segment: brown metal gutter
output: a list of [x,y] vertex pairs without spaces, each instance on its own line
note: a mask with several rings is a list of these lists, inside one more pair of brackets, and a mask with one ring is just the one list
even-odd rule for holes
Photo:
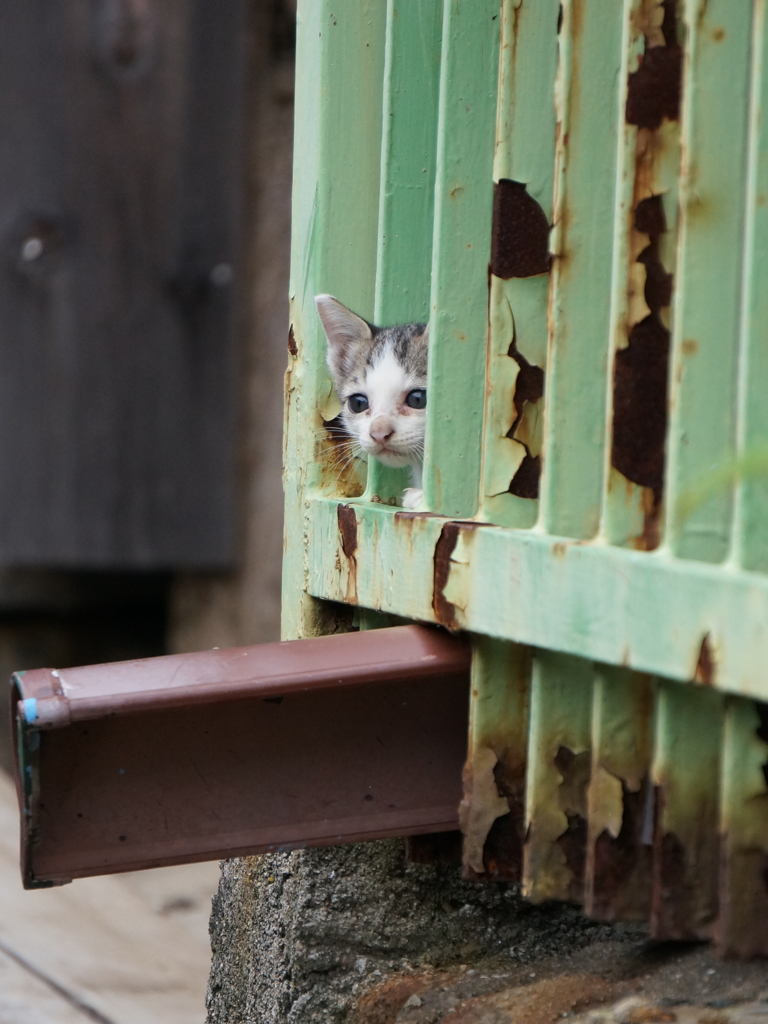
[[381,630],[64,670],[36,670],[13,676],[12,701],[17,729],[17,784],[22,814],[22,874],[26,888],[60,884],[73,878],[280,849],[456,829],[466,745],[469,689],[469,648],[462,640],[423,626],[404,626]]

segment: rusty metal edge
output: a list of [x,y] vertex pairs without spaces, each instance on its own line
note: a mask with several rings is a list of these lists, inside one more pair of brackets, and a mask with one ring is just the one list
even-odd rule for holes
[[[11,679],[10,695],[16,732],[14,769],[21,816],[21,870],[24,887],[30,889],[64,884],[74,878],[281,850],[455,830],[458,825],[458,806],[433,806],[389,822],[387,816],[350,818],[331,830],[317,821],[307,828],[290,828],[277,835],[257,835],[258,830],[247,830],[222,841],[199,844],[192,852],[184,842],[171,851],[134,850],[129,863],[102,865],[85,850],[82,865],[63,876],[34,863],[40,824],[40,749],[43,736],[52,730],[65,730],[76,721],[104,719],[252,699],[267,700],[314,691],[337,691],[350,687],[399,683],[468,674],[470,655],[468,644],[431,627],[401,626],[389,629],[324,638],[323,657],[312,670],[305,669],[292,678],[291,669],[298,651],[317,650],[317,638],[250,648],[251,653],[269,648],[271,670],[245,680],[237,677],[230,686],[222,673],[217,683],[195,684],[193,666],[213,655],[225,666],[232,652],[226,650],[69,670],[39,670],[16,673]],[[104,676],[129,687],[127,691],[115,685],[94,699],[82,685],[76,701],[62,694],[61,677],[76,678],[85,671],[92,680],[99,676],[104,691]],[[155,689],[140,690],[141,675],[147,670],[156,672],[159,667],[171,678],[181,669],[187,673],[186,683],[169,694]],[[282,670],[275,671],[275,658]],[[30,714],[32,701],[36,713]]]
[[[284,696],[290,693],[451,674],[468,670],[471,659],[469,643],[432,626],[406,625],[377,630],[226,649],[61,670],[41,669],[16,674],[14,678],[22,715],[27,724],[37,729],[59,728],[73,722],[117,715],[256,697]],[[234,665],[251,669],[232,678]],[[194,675],[204,667],[209,678],[196,680]],[[248,664],[258,657],[261,665]]]

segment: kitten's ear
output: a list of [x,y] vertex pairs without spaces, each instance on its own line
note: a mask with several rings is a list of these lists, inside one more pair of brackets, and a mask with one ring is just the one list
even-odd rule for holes
[[337,380],[346,376],[347,355],[350,349],[357,344],[369,343],[373,337],[370,325],[328,293],[315,296],[316,307],[324,329],[328,343],[328,363],[334,376]]

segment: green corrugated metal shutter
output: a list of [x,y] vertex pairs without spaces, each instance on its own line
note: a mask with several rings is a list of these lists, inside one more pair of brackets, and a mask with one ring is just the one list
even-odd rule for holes
[[[287,378],[285,632],[288,637],[344,627],[339,605],[358,606],[362,625],[377,625],[376,612],[441,624],[476,634],[471,736],[464,811],[466,872],[489,878],[519,878],[531,899],[579,899],[595,918],[649,919],[656,938],[717,938],[724,952],[768,953],[768,814],[766,810],[768,617],[768,404],[764,397],[768,380],[768,186],[764,4],[641,0],[444,1],[307,0],[300,5],[292,282],[292,354]],[[365,479],[337,470],[323,424],[337,412],[312,297],[327,291],[378,324],[430,318],[430,406],[424,482],[429,513],[404,513],[386,503],[406,482],[374,465]]]

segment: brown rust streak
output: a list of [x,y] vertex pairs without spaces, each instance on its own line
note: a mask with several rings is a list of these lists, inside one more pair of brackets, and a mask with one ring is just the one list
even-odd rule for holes
[[525,183],[503,178],[494,184],[494,190],[490,268],[492,274],[502,279],[525,278],[548,273],[550,269],[549,237],[550,225],[541,205],[529,194]]
[[288,340],[288,345],[287,345],[289,353],[293,356],[297,356],[298,352],[298,348],[296,343],[293,325],[291,325],[289,329]]
[[525,836],[525,809],[526,763],[525,751],[517,751],[507,748],[502,753],[494,769],[494,776],[499,794],[507,800],[510,809],[509,813],[496,819],[491,828],[484,847],[483,858],[486,871],[485,878],[492,881],[507,881],[519,883],[522,877],[523,857],[523,848]]
[[460,524],[452,521],[444,524],[434,550],[433,563],[434,567],[433,586],[433,611],[438,622],[450,630],[458,630],[459,626],[455,614],[455,606],[444,597],[444,589],[447,584],[450,573],[450,560],[459,538]]
[[[667,0],[662,4],[663,20],[660,26],[653,21],[660,5],[651,0],[640,5],[638,27],[645,36],[645,50],[637,71],[629,75],[626,122],[637,126],[632,223],[633,253],[644,235],[649,242],[635,258],[645,269],[644,299],[649,313],[637,322],[627,322],[628,345],[616,351],[614,369],[612,465],[628,479],[648,491],[643,500],[644,521],[642,534],[634,540],[638,549],[653,550],[660,542],[661,505],[664,479],[670,335],[662,315],[671,303],[673,280],[660,259],[660,238],[667,229],[662,196],[657,194],[656,171],[664,142],[659,130],[665,120],[679,119],[681,91],[682,50],[678,42],[676,0]],[[631,275],[628,284],[631,308],[633,287]]]
[[624,780],[620,780],[622,789],[622,825],[618,836],[614,837],[605,829],[595,840],[592,888],[589,915],[603,921],[626,920],[646,920],[649,908],[651,877],[651,847],[645,840],[644,831],[648,801],[652,799],[650,778],[646,775],[639,790],[634,792],[629,790]]
[[710,633],[708,632],[702,638],[696,667],[694,675],[694,681],[707,686],[715,686],[716,664],[713,653]]
[[[453,632],[461,628],[456,616],[456,607],[444,597],[444,591],[450,575],[451,557],[458,541],[461,532],[473,531],[479,527],[486,527],[492,525],[481,521],[449,521],[444,524],[434,550],[433,561],[434,570],[433,577],[433,611],[438,622]],[[425,513],[417,513],[416,516],[425,516]]]
[[[664,119],[679,120],[681,92],[683,53],[678,42],[676,8],[677,0],[666,0],[663,4],[664,18],[661,28],[664,44],[647,46],[637,70],[629,76],[626,115],[627,123],[654,130],[660,127]],[[650,34],[646,28],[646,40]]]
[[588,750],[577,754],[567,747],[561,745],[555,757],[555,766],[562,777],[559,793],[560,808],[566,816],[568,824],[566,829],[556,841],[562,852],[572,877],[568,887],[568,898],[579,902],[583,901],[588,832],[587,817],[587,788],[589,784],[591,764],[591,754]]
[[[706,826],[717,818],[713,807],[700,809],[701,820],[688,850],[682,839],[673,831],[664,829],[665,792],[663,784],[655,787],[654,810],[653,879],[651,899],[651,936],[658,940],[706,940],[711,938],[718,915],[718,837]],[[714,793],[710,795],[713,804],[718,796]]]
[[357,603],[357,561],[356,557],[357,545],[357,521],[354,506],[339,504],[337,508],[337,520],[341,541],[342,551],[348,563],[348,574],[346,600],[351,603]]
[[538,499],[541,468],[541,457],[533,453],[523,439],[516,436],[526,410],[526,406],[532,407],[543,399],[545,384],[545,373],[542,368],[529,362],[518,349],[516,330],[513,330],[513,336],[507,353],[517,364],[519,368],[515,383],[513,398],[515,418],[506,435],[510,439],[515,441],[525,449],[525,455],[509,485],[508,491],[515,496],[530,499]]

